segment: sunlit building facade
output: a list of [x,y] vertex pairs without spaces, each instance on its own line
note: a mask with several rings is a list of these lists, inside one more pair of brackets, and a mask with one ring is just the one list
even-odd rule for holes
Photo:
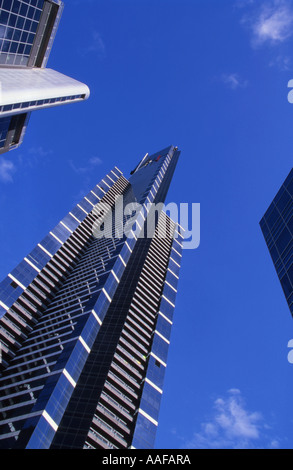
[[89,90],[87,86],[71,78],[50,69],[46,68],[47,63],[58,27],[64,4],[59,0],[0,0],[0,154],[16,148],[22,143],[31,113],[36,110],[84,100],[89,97]]
[[0,448],[39,449],[150,449],[154,446],[171,332],[182,253],[183,233],[177,221],[173,221],[163,210],[151,210],[164,202],[180,153],[172,146],[150,156],[146,155],[127,180],[117,166],[102,179],[3,281],[0,285],[0,343],[2,352],[0,382]]
[[293,169],[292,169],[265,214],[260,223],[261,228],[272,259],[292,315],[293,315]]

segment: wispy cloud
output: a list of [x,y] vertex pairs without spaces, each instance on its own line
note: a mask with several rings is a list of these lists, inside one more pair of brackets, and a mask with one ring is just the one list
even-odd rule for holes
[[44,147],[40,146],[36,147],[30,147],[28,150],[28,154],[31,155],[36,156],[40,158],[42,158],[47,157],[47,156],[52,154],[53,153],[51,149],[45,149]]
[[37,146],[35,147],[31,147],[27,150],[27,154],[23,157],[24,156],[20,157],[22,164],[23,165],[27,167],[32,168],[42,163],[42,164],[48,161],[48,159],[53,153],[52,149],[47,149],[42,146]]
[[69,160],[68,163],[71,168],[78,176],[80,187],[76,195],[74,195],[74,201],[79,202],[90,189],[93,185],[93,176],[95,173],[95,168],[103,164],[102,158],[96,156],[92,156],[87,160],[81,163],[83,165],[79,165],[75,162],[73,160]]
[[253,26],[254,40],[258,43],[262,44],[266,42],[275,43],[279,43],[284,41],[289,38],[292,34],[293,12],[290,6],[286,4],[280,4],[277,1],[272,7],[264,6],[259,18]]
[[4,182],[5,183],[9,183],[13,182],[13,176],[16,171],[16,167],[14,163],[11,161],[1,157],[0,162],[0,181]]
[[277,439],[271,438],[268,433],[269,428],[264,421],[263,416],[257,411],[249,411],[246,406],[240,390],[231,388],[225,397],[220,397],[215,400],[213,404],[213,411],[209,419],[205,422],[201,424],[200,431],[194,433],[193,437],[186,443],[185,448],[208,449],[231,449],[268,448],[277,448],[279,444]]
[[36,147],[32,147],[23,152],[19,153],[12,151],[11,154],[12,159],[11,160],[6,156],[0,156],[0,182],[5,183],[13,183],[15,174],[25,170],[34,168],[41,164],[47,163],[49,156],[54,152],[50,149],[46,149],[41,146]]
[[259,3],[257,2],[250,2],[241,5],[244,6],[253,5],[254,7],[242,17],[242,23],[248,26],[252,34],[251,41],[253,47],[258,47],[265,44],[274,45],[282,43],[292,36],[293,32],[292,28],[293,22],[293,13],[292,2],[289,0],[272,0]]
[[88,160],[84,166],[78,166],[71,160],[69,160],[69,164],[73,171],[78,174],[85,174],[89,173],[96,167],[102,164],[103,162],[99,157],[95,156],[93,156]]
[[35,147],[31,147],[26,150],[16,154],[15,157],[15,166],[17,170],[22,170],[35,168],[41,164],[46,164],[53,153],[52,149],[47,149],[42,146],[37,146]]
[[280,70],[282,71],[286,71],[291,70],[292,66],[291,60],[290,57],[283,55],[280,54],[279,56],[273,57],[269,63],[269,66],[272,67],[276,67]]
[[89,42],[87,46],[84,46],[79,49],[79,53],[82,55],[86,55],[90,54],[93,56],[100,58],[104,58],[106,55],[106,47],[103,39],[101,33],[95,30],[94,29],[89,36]]
[[233,90],[235,90],[239,88],[246,88],[248,85],[248,81],[243,79],[236,73],[231,73],[229,74],[223,74],[221,77],[222,82],[226,85]]
[[89,159],[89,165],[92,166],[98,166],[102,164],[103,163],[102,159],[98,158],[100,157],[94,156]]
[[249,34],[251,47],[255,50],[261,50],[266,49],[266,53],[271,56],[268,60],[268,65],[276,67],[281,71],[288,71],[291,65],[290,51],[288,49],[288,44],[289,40],[293,35],[293,0],[235,0],[234,7],[241,11],[241,25],[245,27]]

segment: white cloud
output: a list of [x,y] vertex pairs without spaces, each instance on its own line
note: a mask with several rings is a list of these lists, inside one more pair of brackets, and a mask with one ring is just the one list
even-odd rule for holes
[[245,449],[262,447],[265,440],[265,448],[277,448],[279,443],[277,439],[270,438],[267,434],[267,427],[260,412],[252,412],[247,409],[239,389],[230,389],[225,398],[221,397],[216,399],[213,404],[213,412],[209,420],[201,424],[201,428],[199,432],[195,432],[191,440],[189,440],[183,448],[210,449]]
[[9,160],[7,160],[3,158],[1,158],[0,161],[0,180],[3,182],[8,183],[13,182],[13,174],[15,173],[16,169],[14,163]]
[[98,157],[94,157],[96,156],[92,157],[89,160],[89,164],[92,166],[97,166],[102,164],[103,163],[101,159]]
[[74,172],[78,174],[86,174],[90,172],[97,166],[101,165],[103,162],[99,157],[93,156],[86,162],[85,166],[76,166],[74,162],[71,160],[69,160],[69,163]]
[[39,147],[32,147],[28,149],[28,153],[31,155],[36,156],[43,158],[47,156],[52,154],[53,153],[51,149],[45,149],[41,146],[37,146]]
[[261,44],[267,41],[275,43],[276,42],[283,42],[292,35],[293,12],[288,5],[284,4],[282,5],[275,5],[271,8],[267,7],[264,7],[258,20],[254,25],[253,31],[255,36],[255,40]]
[[90,41],[88,45],[89,46],[81,47],[79,50],[80,54],[83,55],[91,54],[93,56],[99,57],[100,59],[105,57],[106,55],[106,47],[101,35],[98,31],[92,31],[91,34]]
[[0,158],[0,181],[6,183],[13,183],[13,175],[18,171],[24,171],[28,169],[34,168],[42,163],[47,162],[50,156],[53,152],[52,150],[43,148],[41,145],[36,147],[30,147],[27,151],[23,153],[19,153],[15,151],[12,151],[13,161],[9,160],[1,155]]
[[247,80],[243,80],[237,73],[232,73],[230,74],[223,74],[221,78],[224,84],[225,84],[230,88],[234,90],[239,88],[243,88],[247,87],[248,83],[248,81]]
[[235,0],[234,7],[242,10],[241,23],[248,31],[250,35],[250,42],[253,49],[258,49],[266,47],[272,57],[269,60],[269,67],[275,66],[281,71],[288,71],[291,67],[290,53],[286,49],[288,40],[293,36],[293,0]]
[[234,391],[231,396],[227,400],[221,399],[216,400],[215,405],[217,411],[216,422],[220,428],[226,435],[228,437],[232,439],[236,438],[253,439],[259,439],[259,424],[261,417],[258,412],[251,413],[244,409],[243,404],[239,398],[239,394],[236,395]]
[[280,54],[276,57],[272,58],[268,65],[271,67],[276,67],[280,70],[282,71],[286,71],[291,70],[291,60],[288,56],[284,56]]
[[31,169],[44,164],[48,163],[50,157],[54,152],[50,149],[45,148],[42,146],[29,147],[24,153],[20,149],[20,153],[17,152],[17,154],[15,162],[18,168],[19,168],[23,171],[27,169]]
[[293,10],[291,1],[285,0],[273,0],[271,1],[267,1],[260,4],[253,2],[247,2],[241,6],[258,5],[242,18],[242,23],[248,25],[252,33],[252,45],[255,47],[265,44],[273,45],[282,43],[288,39],[293,33],[292,27],[293,23]]
[[68,162],[71,168],[78,176],[81,185],[79,190],[74,197],[74,201],[77,203],[82,199],[87,192],[89,192],[93,185],[92,180],[92,176],[95,172],[96,167],[102,165],[103,163],[102,159],[96,156],[92,156],[80,165],[76,164],[76,162],[69,160]]

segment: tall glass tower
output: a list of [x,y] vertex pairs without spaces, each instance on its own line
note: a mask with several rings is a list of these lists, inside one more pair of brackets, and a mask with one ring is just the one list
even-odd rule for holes
[[89,90],[87,86],[54,70],[45,68],[47,63],[60,20],[64,4],[59,0],[0,0],[0,154],[16,148],[22,143],[29,119],[32,111],[44,108],[85,100],[89,95]]
[[0,381],[0,447],[28,449],[97,449],[146,449],[153,448],[157,426],[181,261],[183,237],[180,226],[161,210],[180,154],[177,148],[171,146],[151,156],[146,155],[127,180],[117,167],[104,177],[0,284],[0,336],[2,355]]
[[292,169],[265,214],[260,223],[261,228],[273,262],[292,315],[293,315],[293,169]]

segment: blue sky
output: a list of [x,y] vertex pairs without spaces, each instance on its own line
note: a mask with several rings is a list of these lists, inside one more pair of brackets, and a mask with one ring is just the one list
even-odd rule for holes
[[91,97],[87,102],[37,112],[32,116],[24,143],[19,149],[0,158],[1,255],[0,274],[3,279],[23,258],[110,169],[117,165],[127,176],[146,152],[152,153],[172,144],[178,146],[182,152],[168,196],[168,202],[201,203],[201,243],[199,248],[184,254],[156,445],[160,448],[292,448],[293,407],[292,403],[293,365],[288,362],[288,341],[293,338],[292,319],[259,227],[259,221],[292,167],[293,139],[293,105],[288,102],[288,83],[293,77],[293,2],[263,0],[66,0],[64,12],[48,65],[85,83],[91,88]]

